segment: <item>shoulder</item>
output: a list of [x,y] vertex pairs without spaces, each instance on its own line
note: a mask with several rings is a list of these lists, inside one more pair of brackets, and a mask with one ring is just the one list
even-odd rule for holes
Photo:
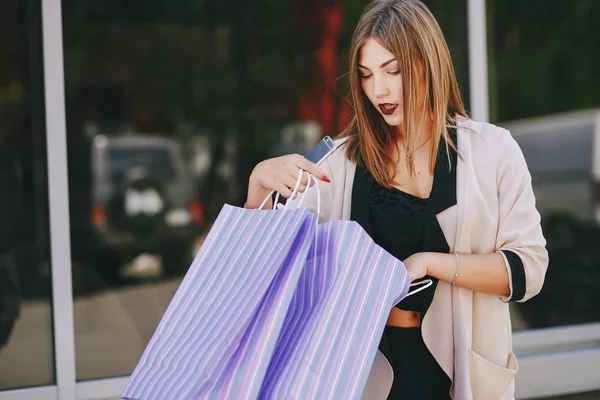
[[467,118],[458,120],[458,141],[459,149],[466,149],[472,154],[474,158],[484,157],[489,160],[495,160],[502,161],[522,159],[523,156],[520,147],[508,130],[502,127],[486,122],[477,121]]
[[332,175],[336,175],[345,171],[348,167],[348,166],[354,164],[346,157],[346,145],[345,145],[349,138],[342,138],[334,140],[334,146],[335,146],[333,150],[322,163],[321,166],[326,172],[330,172]]
[[334,144],[335,148],[334,149],[334,153],[338,153],[344,157],[345,157],[346,151],[346,144],[349,140],[351,138],[347,137],[341,137],[343,138],[338,138],[334,140]]
[[460,139],[466,139],[476,145],[486,145],[497,145],[506,140],[511,136],[509,131],[506,129],[498,126],[491,123],[472,120],[463,118],[458,120],[457,122]]

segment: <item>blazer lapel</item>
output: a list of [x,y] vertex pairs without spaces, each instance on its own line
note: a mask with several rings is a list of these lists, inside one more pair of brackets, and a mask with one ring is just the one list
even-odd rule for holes
[[[450,159],[449,161],[443,140],[438,149],[438,158],[436,164],[434,175],[434,180],[428,203],[429,210],[435,215],[439,214],[448,208],[457,204],[457,177],[456,173],[457,163],[457,152],[450,148]],[[455,129],[449,131],[451,139],[457,145],[457,135]]]
[[[454,247],[454,241],[457,218],[457,153],[451,149],[449,164],[445,149],[445,144],[441,143],[438,153],[434,182],[428,205],[430,213],[426,221],[423,246],[430,251],[449,253]],[[451,315],[444,313],[446,309],[445,300],[451,298],[449,284],[438,287],[438,279],[432,279],[434,283],[432,297],[438,298],[438,302],[432,301],[423,317],[422,324],[422,335],[427,347],[450,379],[454,380],[453,320]],[[456,130],[451,130],[450,135],[454,142],[458,146]]]
[[369,235],[371,235],[370,210],[369,203],[370,194],[373,183],[373,178],[364,167],[357,165],[354,180],[352,192],[352,200],[351,215],[350,219],[358,222]]
[[[423,248],[429,251],[449,253],[450,249],[448,239],[439,223],[440,214],[453,206],[457,205],[457,152],[450,148],[450,160],[448,160],[444,142],[441,141],[438,152],[438,160],[435,167],[434,180],[432,189],[427,206],[429,215],[434,217],[428,219],[424,238]],[[450,136],[455,144],[457,144],[457,139],[456,130],[450,130]]]

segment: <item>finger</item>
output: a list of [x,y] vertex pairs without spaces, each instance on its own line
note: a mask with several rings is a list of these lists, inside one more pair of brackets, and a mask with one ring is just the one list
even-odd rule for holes
[[312,162],[301,156],[296,159],[296,165],[300,168],[308,172],[313,175],[320,180],[327,182],[330,180],[326,177],[325,173],[322,169]]
[[290,164],[286,166],[286,173],[287,175],[286,180],[289,179],[293,179],[294,183],[294,187],[299,178],[301,182],[306,179],[306,174],[300,168],[293,164]]
[[311,176],[310,181],[306,173],[303,176],[302,182],[301,182],[304,188],[311,187],[313,186],[315,182],[315,178]]
[[[283,184],[287,187],[293,192],[296,187],[297,183],[298,185],[296,196],[299,193],[303,193],[306,189],[306,185],[301,184],[303,183],[298,184],[297,177],[294,177],[290,175],[283,182]],[[294,198],[296,197],[295,195]]]
[[[300,183],[302,190],[299,189],[299,192],[303,192],[306,188],[308,186],[309,178],[307,174],[303,172],[300,181]],[[292,171],[289,175],[297,182],[298,177],[298,173],[302,170],[297,167],[291,166],[290,167],[290,171]],[[310,185],[311,187],[314,183],[314,179],[310,178]]]
[[282,183],[278,185],[277,190],[280,194],[282,196],[289,199],[290,198],[292,194],[292,190],[284,184]]
[[[304,173],[302,174],[301,185],[303,185],[305,187],[307,186],[309,182],[309,178],[308,174]],[[312,182],[313,180],[311,177],[310,181]]]
[[[294,180],[294,182],[297,182],[299,178],[300,179],[300,183],[306,186],[307,186],[309,180],[308,176],[310,172],[304,170],[295,164],[289,164],[288,167],[288,173]],[[314,181],[314,176],[310,181]]]

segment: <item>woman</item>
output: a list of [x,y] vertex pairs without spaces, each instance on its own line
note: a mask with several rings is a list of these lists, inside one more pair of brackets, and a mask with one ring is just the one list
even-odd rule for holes
[[[508,131],[490,124],[473,121],[467,117],[459,92],[448,48],[438,24],[424,4],[416,0],[379,0],[370,4],[363,14],[354,33],[351,49],[351,83],[354,117],[337,142],[337,149],[318,167],[296,154],[263,161],[257,165],[250,178],[247,208],[256,208],[272,189],[290,197],[300,169],[307,170],[325,183],[319,185],[323,199],[319,220],[351,219],[360,223],[376,243],[403,261],[413,281],[429,277],[436,283],[430,288],[401,302],[391,310],[380,348],[393,368],[394,380],[389,399],[514,399],[514,378],[518,368],[512,348],[508,301],[525,301],[538,293],[542,287],[548,259],[528,170],[520,149]],[[314,190],[309,190],[306,201],[314,208]],[[299,192],[307,188],[304,179]]]

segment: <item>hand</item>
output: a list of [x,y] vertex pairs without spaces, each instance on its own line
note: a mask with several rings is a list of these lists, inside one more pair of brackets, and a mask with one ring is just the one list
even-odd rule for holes
[[422,278],[429,274],[429,261],[426,253],[416,253],[404,260],[404,264],[407,271],[410,277],[411,282]]
[[[300,170],[305,170],[317,178],[325,182],[329,182],[329,178],[325,176],[324,171],[315,164],[298,154],[293,154],[270,159],[260,162],[254,169],[250,177],[249,192],[253,191],[264,193],[273,190],[278,192],[286,198],[290,198],[297,181]],[[308,180],[307,176],[303,174],[298,191],[300,193],[304,192],[307,188]],[[249,199],[252,194],[249,193]]]

